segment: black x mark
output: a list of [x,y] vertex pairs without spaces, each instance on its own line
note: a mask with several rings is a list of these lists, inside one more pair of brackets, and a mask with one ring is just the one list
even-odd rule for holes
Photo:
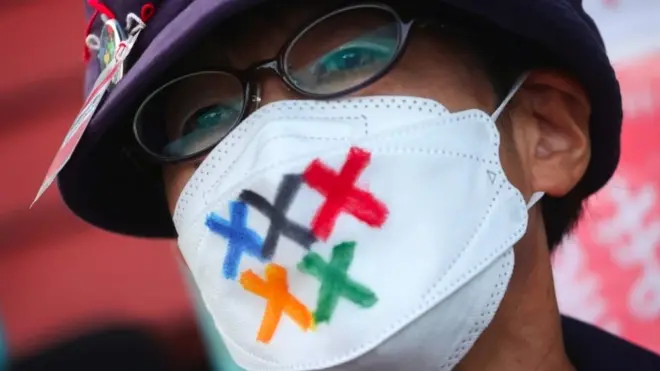
[[315,241],[316,243],[316,238],[311,230],[286,218],[286,214],[303,181],[300,175],[285,175],[277,190],[273,206],[262,196],[252,191],[248,190],[242,191],[239,197],[242,201],[256,209],[270,220],[271,223],[264,241],[261,252],[263,257],[270,260],[274,255],[280,236],[282,235],[289,238],[308,250]]

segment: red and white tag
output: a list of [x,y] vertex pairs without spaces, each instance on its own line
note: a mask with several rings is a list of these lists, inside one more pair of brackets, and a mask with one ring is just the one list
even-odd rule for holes
[[122,69],[123,63],[133,47],[144,26],[137,26],[126,40],[120,42],[115,52],[113,61],[106,66],[98,77],[90,93],[84,103],[79,113],[76,117],[69,131],[65,137],[48,170],[45,178],[37,194],[30,207],[33,206],[54,181],[59,173],[69,161],[83,134],[110,86],[118,81],[117,76],[121,73]]

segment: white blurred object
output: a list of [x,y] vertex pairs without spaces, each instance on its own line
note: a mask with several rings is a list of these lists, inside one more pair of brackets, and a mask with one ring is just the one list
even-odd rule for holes
[[559,307],[562,312],[578,319],[598,326],[614,334],[621,334],[621,325],[612,312],[610,300],[604,296],[602,291],[603,283],[598,273],[590,269],[587,263],[587,257],[588,253],[575,237],[569,237],[564,242],[562,246],[553,256],[553,266],[555,285]]
[[660,0],[583,0],[585,10],[597,23],[605,41],[608,53],[614,62],[638,57],[653,51],[660,50]]

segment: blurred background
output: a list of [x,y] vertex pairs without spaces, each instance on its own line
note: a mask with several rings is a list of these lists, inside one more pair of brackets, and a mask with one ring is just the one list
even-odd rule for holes
[[[4,177],[0,199],[0,354],[5,349],[12,358],[22,358],[59,342],[106,328],[116,329],[121,339],[122,328],[140,332],[171,354],[171,365],[188,365],[202,357],[202,349],[196,329],[195,316],[169,242],[146,241],[111,235],[95,229],[78,220],[64,207],[55,187],[51,188],[32,210],[28,208],[54,155],[82,103],[83,69],[82,55],[85,24],[81,0],[0,0],[0,35],[4,36],[0,60],[0,146],[4,147],[0,162]],[[563,311],[660,353],[660,181],[660,21],[660,0],[584,0],[585,6],[600,26],[617,69],[623,91],[626,120],[624,127],[622,162],[614,180],[592,200],[580,228],[554,258],[558,294]]]

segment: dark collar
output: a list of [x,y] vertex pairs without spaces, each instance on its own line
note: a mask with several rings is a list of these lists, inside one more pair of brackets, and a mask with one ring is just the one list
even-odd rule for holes
[[562,317],[563,334],[567,355],[578,371],[660,371],[660,356],[617,337],[595,327],[568,317]]

